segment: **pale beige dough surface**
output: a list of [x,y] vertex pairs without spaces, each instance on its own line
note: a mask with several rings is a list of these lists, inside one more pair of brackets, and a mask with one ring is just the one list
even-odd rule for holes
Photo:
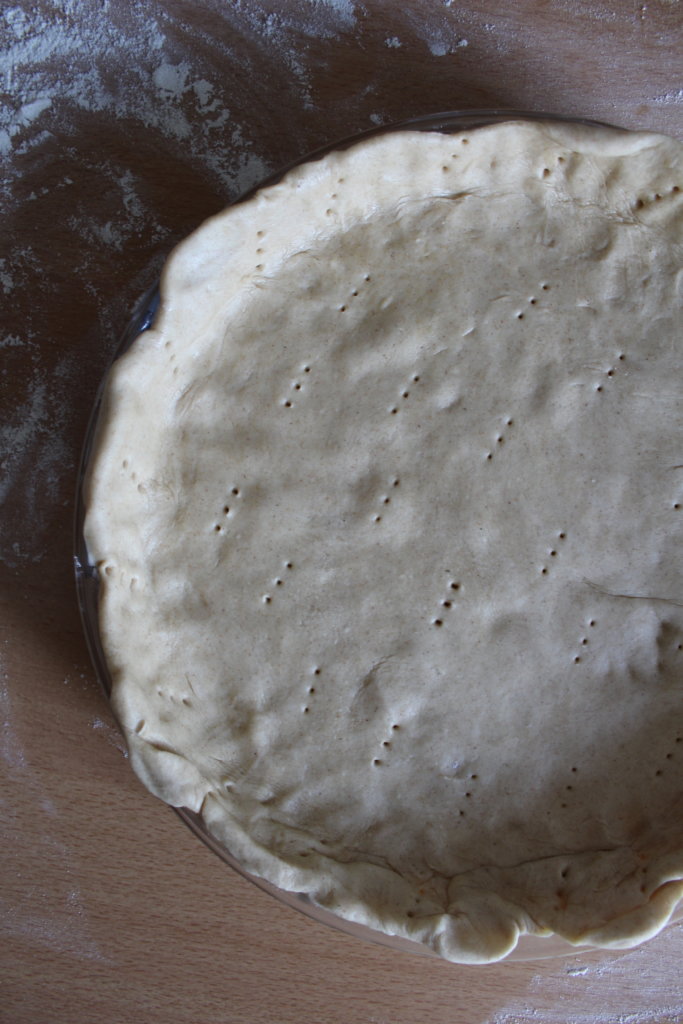
[[87,490],[86,540],[101,580],[101,632],[113,679],[113,699],[138,775],[161,799],[196,810],[246,868],[354,920],[424,942],[452,960],[485,961],[506,955],[521,933],[557,932],[571,941],[629,945],[661,929],[683,890],[683,413],[681,339],[682,145],[667,138],[562,124],[509,123],[454,136],[408,132],[382,136],[289,173],[282,182],[208,222],[174,252],[164,272],[161,314],[110,373]]

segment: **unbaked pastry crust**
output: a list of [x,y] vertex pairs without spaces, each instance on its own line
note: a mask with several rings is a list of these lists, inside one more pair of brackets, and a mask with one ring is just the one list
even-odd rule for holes
[[207,222],[174,252],[164,271],[161,308],[155,323],[113,367],[107,385],[86,490],[86,541],[100,578],[100,630],[113,681],[113,701],[138,775],[163,801],[195,810],[246,869],[355,921],[424,943],[451,960],[480,963],[504,957],[525,932],[608,946],[631,945],[659,931],[683,892],[683,449],[680,328],[683,155],[680,143],[660,136],[557,123],[512,122],[453,135],[404,131],[376,137],[293,170],[280,182]]

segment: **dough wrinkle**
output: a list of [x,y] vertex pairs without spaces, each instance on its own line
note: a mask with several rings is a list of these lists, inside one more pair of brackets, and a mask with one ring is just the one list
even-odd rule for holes
[[677,607],[683,608],[683,602],[674,598],[652,594],[636,594],[624,593],[607,589],[596,582],[584,577],[584,583],[602,595],[618,599],[623,599],[648,602],[653,603],[665,603]]

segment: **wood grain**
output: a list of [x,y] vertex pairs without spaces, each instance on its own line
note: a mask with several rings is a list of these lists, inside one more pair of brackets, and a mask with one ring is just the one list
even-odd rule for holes
[[4,292],[1,344],[0,492],[4,498],[0,580],[0,755],[3,840],[0,855],[0,1018],[13,1024],[103,1022],[274,1024],[389,1024],[612,1020],[683,1021],[680,969],[683,928],[677,925],[630,954],[474,968],[454,967],[356,941],[282,906],[227,868],[134,779],[84,645],[72,581],[72,519],[79,451],[97,387],[132,302],[154,279],[170,246],[208,215],[267,173],[321,145],[376,124],[439,110],[480,107],[513,107],[581,115],[683,136],[681,78],[682,13],[678,0],[533,0],[468,2],[319,0],[225,3],[220,0],[39,4],[21,0],[0,12],[6,92],[0,99],[0,158],[3,163],[3,230],[0,239],[0,291]]

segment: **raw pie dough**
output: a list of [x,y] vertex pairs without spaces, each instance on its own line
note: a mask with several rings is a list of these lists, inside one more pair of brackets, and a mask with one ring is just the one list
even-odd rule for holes
[[681,389],[681,272],[683,147],[673,139],[596,127],[519,121],[452,135],[403,131],[376,137],[308,164],[211,220],[176,249],[165,268],[158,320],[115,365],[108,380],[86,492],[86,541],[99,572],[101,636],[113,679],[113,700],[138,776],[162,800],[192,809],[248,870],[352,920],[426,944],[452,961],[485,962],[506,956],[522,933],[559,934],[574,943],[630,946],[662,928],[683,892],[683,393]]

